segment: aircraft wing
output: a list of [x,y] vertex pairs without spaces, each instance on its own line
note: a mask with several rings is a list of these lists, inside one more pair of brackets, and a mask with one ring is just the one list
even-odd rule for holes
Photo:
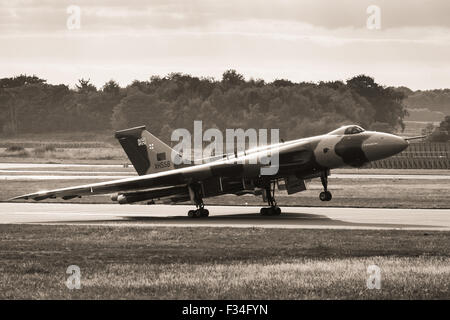
[[[245,176],[258,176],[260,173],[261,165],[257,164],[243,163],[244,159],[248,159],[259,156],[257,151],[241,158],[226,157],[222,160],[215,161],[208,163],[202,164],[142,175],[134,177],[64,188],[36,192],[15,197],[9,200],[27,199],[39,200],[59,198],[66,200],[87,195],[105,194],[121,192],[125,192],[142,191],[157,188],[185,185],[196,182],[206,182],[211,178],[215,177],[230,178],[239,178]],[[303,165],[310,161],[311,151],[303,147],[309,142],[305,141],[306,142],[299,146],[292,156],[288,156],[288,160],[297,166]],[[283,145],[280,149],[280,159],[284,159],[284,149],[288,150],[290,145]],[[264,155],[269,149],[263,151]]]
[[50,198],[62,198],[66,200],[85,195],[105,194],[123,191],[134,191],[160,187],[178,185],[186,183],[192,180],[201,181],[202,177],[209,176],[211,172],[211,165],[201,165],[193,167],[188,167],[129,178],[76,186],[36,192],[15,197],[9,200],[27,199],[31,199],[39,201]]

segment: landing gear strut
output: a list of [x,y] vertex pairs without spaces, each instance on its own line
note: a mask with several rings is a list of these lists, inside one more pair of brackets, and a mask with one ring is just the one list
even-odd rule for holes
[[328,183],[328,179],[329,171],[326,171],[322,173],[321,177],[321,181],[324,188],[324,192],[321,192],[319,196],[320,200],[323,201],[330,201],[332,198],[332,194],[327,189]]
[[197,208],[196,210],[189,210],[188,213],[188,217],[193,218],[207,217],[209,216],[209,212],[208,210],[204,208],[204,205],[202,197],[200,188],[197,186],[192,188],[194,193],[194,201]]
[[274,197],[275,193],[275,182],[271,182],[268,187],[265,188],[265,192],[267,199],[268,205],[271,207],[265,208],[261,208],[260,210],[260,214],[266,216],[280,215],[281,214],[281,210],[277,205],[276,201]]

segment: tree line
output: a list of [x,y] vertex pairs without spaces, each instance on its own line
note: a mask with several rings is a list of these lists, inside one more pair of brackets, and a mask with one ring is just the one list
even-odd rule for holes
[[365,75],[356,76],[344,82],[340,81],[313,83],[295,83],[285,79],[279,79],[268,83],[263,80],[255,79],[246,80],[243,75],[233,70],[226,70],[220,80],[205,77],[201,78],[181,73],[172,73],[164,77],[153,76],[147,81],[134,81],[124,88],[111,79],[100,88],[96,88],[89,80],[80,79],[74,89],[64,84],[54,85],[36,76],[23,75],[0,79],[0,135],[14,135],[20,133],[46,133],[68,131],[107,132],[145,124],[151,132],[169,142],[172,130],[179,128],[193,129],[193,120],[203,120],[203,128],[217,128],[221,130],[228,128],[279,128],[281,138],[289,139],[328,132],[344,124],[356,123],[368,129],[391,132],[404,128],[403,118],[406,114],[404,92],[377,84],[373,78]]
[[422,130],[422,134],[427,136],[427,140],[431,142],[446,142],[450,140],[450,116],[446,116],[444,120],[440,122],[439,126],[435,126],[431,123],[427,123],[429,124]]
[[409,108],[416,109],[426,108],[432,111],[436,111],[441,112],[446,115],[450,115],[450,89],[419,90],[413,91],[408,88],[402,87],[397,89],[400,90],[406,95],[405,103]]

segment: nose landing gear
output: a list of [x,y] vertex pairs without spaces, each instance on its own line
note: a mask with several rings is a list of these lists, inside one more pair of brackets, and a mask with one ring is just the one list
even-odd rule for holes
[[268,187],[265,188],[265,196],[266,194],[268,205],[271,207],[261,208],[260,210],[260,214],[264,216],[272,216],[279,215],[281,214],[281,210],[277,205],[276,201],[274,197],[275,193],[275,182],[271,182]]
[[332,198],[332,194],[328,191],[324,191],[319,194],[319,197],[321,201],[330,201]]
[[321,201],[330,201],[332,198],[332,194],[327,189],[328,184],[328,180],[329,170],[328,170],[324,172],[323,173],[321,176],[321,181],[324,188],[324,191],[319,194],[319,197]]

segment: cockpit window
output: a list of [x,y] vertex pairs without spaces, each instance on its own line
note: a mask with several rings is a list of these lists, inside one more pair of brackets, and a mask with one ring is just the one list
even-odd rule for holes
[[348,127],[344,132],[344,134],[355,134],[360,133],[364,131],[365,130],[358,126],[350,126],[352,127]]
[[365,131],[364,129],[359,126],[355,125],[347,125],[349,126],[344,126],[333,131],[328,134],[335,135],[344,135],[357,134]]

